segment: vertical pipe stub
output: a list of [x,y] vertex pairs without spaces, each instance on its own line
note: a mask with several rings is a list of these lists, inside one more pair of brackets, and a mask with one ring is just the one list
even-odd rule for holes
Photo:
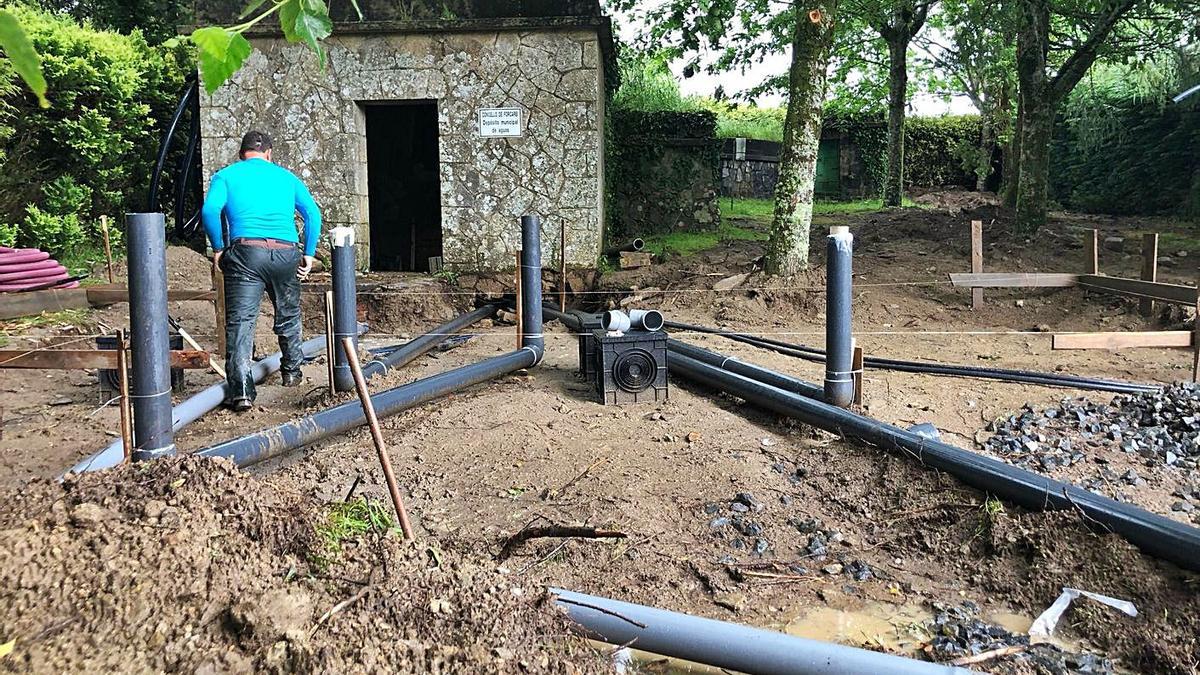
[[[355,232],[351,227],[335,227],[330,231],[333,304],[333,322],[335,345],[340,345],[342,338],[350,337],[357,348],[357,313]],[[337,392],[355,391],[354,379],[344,350],[331,346],[329,350],[334,360],[334,387]]]
[[526,215],[521,217],[522,242],[521,274],[522,306],[522,326],[523,336],[522,347],[534,350],[538,356],[535,364],[540,362],[544,353],[543,320],[542,315],[542,273],[540,231],[540,218],[536,215]]
[[143,461],[176,454],[173,438],[170,368],[170,344],[167,297],[165,218],[163,213],[131,213],[126,215],[132,363],[132,383],[130,395],[133,399],[134,421],[134,448],[130,456],[136,461]]
[[844,408],[851,406],[854,390],[852,356],[853,349],[851,328],[852,278],[852,260],[853,238],[847,226],[832,226],[827,239],[826,367],[824,390],[826,402]]

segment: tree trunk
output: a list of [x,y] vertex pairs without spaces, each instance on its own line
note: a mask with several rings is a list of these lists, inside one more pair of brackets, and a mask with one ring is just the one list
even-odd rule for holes
[[1048,0],[1019,0],[1019,25],[1017,39],[1017,63],[1019,94],[1019,175],[1016,181],[1016,202],[1015,231],[1020,234],[1033,234],[1045,223],[1046,209],[1046,188],[1048,165],[1048,148],[1054,109],[1051,89],[1046,70],[1049,45],[1050,13]]
[[1018,95],[1017,113],[1014,126],[1007,145],[1003,148],[1001,198],[1002,205],[1007,209],[1012,210],[1016,208],[1017,196],[1017,186],[1020,175],[1020,162],[1021,138],[1023,131],[1023,103]]
[[789,94],[778,180],[775,192],[775,205],[766,258],[766,270],[769,274],[789,276],[807,269],[816,169],[821,130],[821,115],[826,86],[826,74],[833,16],[834,3],[818,2],[810,13],[799,12],[793,38],[792,55],[789,77]]
[[903,198],[905,157],[904,152],[905,133],[904,126],[907,99],[907,50],[910,38],[908,25],[894,26],[887,36],[889,51],[889,86],[887,144],[887,168],[883,193],[883,206],[888,207],[901,207]]
[[1024,116],[1020,155],[1020,174],[1018,179],[1015,224],[1014,231],[1019,234],[1033,234],[1046,223],[1047,207],[1047,192],[1049,157],[1049,146],[1054,118],[1054,103],[1044,99],[1032,104],[1027,104]]

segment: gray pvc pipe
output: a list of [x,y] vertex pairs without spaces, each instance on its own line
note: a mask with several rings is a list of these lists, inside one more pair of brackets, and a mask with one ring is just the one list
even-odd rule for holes
[[657,310],[643,310],[635,309],[629,311],[629,318],[633,327],[652,332],[661,330],[665,324],[665,320],[661,312]]
[[602,328],[607,331],[622,332],[628,331],[632,326],[632,321],[630,317],[620,310],[605,311],[602,317],[601,324]]
[[494,316],[499,306],[495,304],[489,304],[454,318],[426,333],[416,337],[392,351],[365,364],[362,369],[365,378],[407,365],[445,341],[449,336],[484,319]]
[[[355,239],[353,227],[337,227],[330,232],[333,303],[333,326],[335,339],[339,346],[343,337],[353,337],[357,349],[357,336],[355,329],[357,321],[356,274]],[[340,392],[353,391],[355,387],[354,379],[345,353],[341,348],[336,346],[331,351],[334,358],[334,389]]]
[[533,365],[539,363],[543,357],[544,345],[542,307],[542,273],[540,231],[540,218],[536,215],[521,216],[522,240],[521,276],[522,298],[523,346],[536,349],[537,359]]
[[853,238],[847,226],[833,226],[827,239],[826,334],[826,368],[824,384],[825,400],[844,409],[853,402],[854,386],[852,359],[853,345],[851,334],[852,272],[852,254]]
[[143,461],[175,454],[172,425],[172,394],[170,376],[170,328],[168,319],[165,227],[165,218],[163,213],[131,213],[126,215],[132,370],[131,396],[134,414],[133,425],[134,448],[131,459]]
[[[223,380],[183,401],[172,409],[173,431],[178,431],[220,406],[226,398],[227,390],[227,382]],[[103,470],[121,464],[124,459],[124,443],[118,439],[100,451],[82,460],[69,470],[74,473]],[[279,351],[254,363],[250,370],[256,383],[260,383],[280,368],[282,355]],[[305,357],[312,357],[325,349],[325,335],[308,339],[302,345],[302,350]],[[359,332],[365,331],[365,325],[360,325]]]
[[[543,359],[542,310],[540,248],[540,226],[535,216],[524,216],[522,220],[523,247],[521,280],[523,292],[522,312],[524,332],[524,345],[516,351],[442,373],[375,394],[370,397],[377,415],[381,419],[501,375],[537,365]],[[358,401],[351,401],[253,434],[230,440],[197,452],[199,456],[229,458],[242,468],[305,446],[330,435],[349,430],[367,422]]]
[[842,675],[876,673],[893,675],[968,674],[971,670],[915,660],[847,646],[821,642],[739,624],[724,622],[551,587],[550,592],[557,597],[556,602],[581,629],[580,633],[588,638],[717,667],[755,675]]
[[[353,400],[265,430],[204,449],[195,454],[202,457],[224,457],[232,460],[240,467],[249,466],[306,446],[331,435],[344,432],[366,423],[360,402]],[[473,385],[493,379],[501,375],[536,365],[541,355],[535,347],[525,346],[518,350],[374,394],[370,397],[378,419],[385,418]]]

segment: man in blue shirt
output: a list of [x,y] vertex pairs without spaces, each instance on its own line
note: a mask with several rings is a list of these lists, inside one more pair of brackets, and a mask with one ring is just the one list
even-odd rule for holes
[[[240,160],[214,174],[202,210],[202,223],[215,254],[214,265],[224,274],[227,390],[226,404],[238,412],[250,409],[256,396],[251,366],[256,324],[264,290],[275,308],[274,328],[282,353],[281,380],[286,387],[300,385],[303,356],[301,347],[300,284],[310,274],[321,227],[321,215],[307,187],[291,172],[271,162],[272,139],[263,132],[251,131],[241,140]],[[303,245],[299,240],[295,218],[298,211],[304,222]]]

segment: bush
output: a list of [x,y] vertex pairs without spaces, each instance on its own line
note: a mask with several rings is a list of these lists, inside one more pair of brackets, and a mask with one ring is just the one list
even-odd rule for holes
[[[978,147],[981,131],[981,118],[975,115],[935,117],[905,117],[905,188],[920,187],[973,186],[975,182],[974,169],[979,159],[967,149]],[[887,128],[885,119],[881,115],[837,113],[827,112],[824,123],[826,128],[839,130],[858,148],[869,184],[881,189],[887,166]]]
[[0,231],[21,246],[37,246],[58,255],[99,246],[98,216],[141,210],[159,139],[162,120],[169,119],[184,83],[183,51],[150,47],[138,32],[128,35],[98,31],[62,16],[19,6],[13,8],[42,57],[52,107],[41,110],[28,90],[13,86],[13,76],[7,60],[0,60],[0,223],[16,224]]
[[779,107],[771,108],[763,108],[747,105],[739,105],[703,98],[699,103],[704,108],[717,114],[717,136],[721,138],[743,138],[779,142],[783,141],[783,128],[786,115],[786,108]]
[[668,68],[666,55],[638,54],[623,48],[620,58],[620,85],[613,96],[611,104],[614,109],[631,110],[649,112],[697,110],[698,106],[694,100],[682,96],[678,82]]

